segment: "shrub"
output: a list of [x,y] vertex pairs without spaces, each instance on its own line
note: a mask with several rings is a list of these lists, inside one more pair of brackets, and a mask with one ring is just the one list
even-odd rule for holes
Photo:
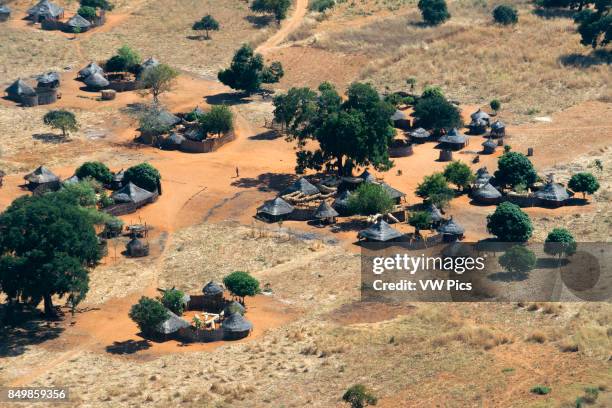
[[309,10],[319,12],[323,12],[328,9],[333,8],[335,4],[335,0],[311,0],[309,4]]
[[451,16],[448,11],[447,6],[445,0],[419,0],[418,7],[421,12],[423,19],[427,24],[432,25],[438,25],[449,19]]
[[427,129],[448,129],[461,126],[462,122],[460,113],[456,106],[455,106],[443,97],[434,94],[433,96],[422,98],[416,103],[414,110],[414,115],[417,119],[418,125]]
[[408,220],[408,224],[414,227],[416,235],[420,235],[420,230],[427,229],[431,228],[432,221],[430,213],[426,211],[416,211],[418,212],[411,213]]
[[519,184],[523,184],[530,187],[537,179],[537,174],[530,160],[524,154],[509,151],[503,154],[498,160],[498,169],[494,173],[496,181],[503,185],[508,185],[513,187]]
[[490,105],[491,109],[496,112],[501,108],[501,102],[497,99],[493,99],[492,101],[491,99]]
[[235,296],[241,298],[241,303],[244,304],[244,296],[254,296],[260,292],[259,281],[253,277],[247,272],[239,271],[235,271],[224,277],[223,282],[226,288]]
[[456,185],[460,189],[464,190],[475,180],[475,176],[469,166],[464,163],[458,161],[454,161],[446,166],[443,174],[446,179],[450,182]]
[[430,86],[426,86],[421,95],[421,98],[438,97],[445,98],[445,96],[443,92],[441,87],[437,86],[429,85]]
[[550,393],[551,389],[550,387],[540,385],[536,385],[530,390],[532,393],[540,395],[545,395],[549,393]]
[[58,129],[62,131],[62,137],[66,138],[69,134],[70,131],[76,131],[79,129],[79,125],[76,119],[76,116],[72,112],[62,109],[57,110],[52,110],[46,113],[43,118],[43,123],[51,127],[51,128]]
[[80,179],[84,179],[90,177],[99,182],[103,184],[110,184],[113,179],[113,175],[109,168],[103,163],[96,161],[91,162],[86,162],[79,167],[75,172],[76,176]]
[[141,58],[139,54],[127,45],[125,45],[118,49],[117,54],[108,60],[105,67],[107,72],[116,72],[127,71],[134,72],[141,62]]
[[600,186],[596,178],[591,173],[585,172],[577,173],[572,176],[568,184],[568,186],[572,191],[576,192],[580,192],[583,194],[583,198],[586,198],[586,194],[592,194],[596,192],[600,187]]
[[161,303],[168,309],[179,316],[184,312],[185,304],[183,300],[184,294],[182,291],[173,288],[165,291],[161,298]]
[[554,228],[548,235],[545,241],[544,248],[544,253],[555,256],[572,255],[576,250],[576,243],[574,238],[568,230],[564,228]]
[[454,196],[453,190],[449,187],[446,179],[442,173],[434,173],[429,176],[425,176],[423,182],[417,185],[416,195],[430,202],[440,208],[444,208]]
[[156,333],[156,328],[168,318],[168,310],[158,301],[144,296],[140,298],[137,304],[133,305],[130,310],[129,316],[139,327],[143,334],[148,335],[152,335]]
[[517,9],[510,5],[503,4],[494,8],[493,12],[492,14],[495,22],[504,25],[512,25],[518,23],[518,14]]
[[520,245],[516,245],[511,248],[501,255],[498,261],[500,265],[510,273],[524,275],[531,271],[535,265],[537,260],[536,255],[526,247]]
[[160,179],[161,181],[161,176],[157,169],[147,163],[142,163],[140,164],[129,168],[125,171],[124,180],[125,183],[131,182],[136,185],[148,191],[152,192],[157,190]]
[[225,105],[218,105],[212,107],[210,111],[201,116],[199,120],[205,133],[211,133],[219,135],[229,132],[233,127],[233,114],[229,107]]
[[362,183],[353,194],[349,197],[348,206],[349,212],[353,214],[367,215],[382,214],[388,213],[393,208],[394,204],[393,200],[381,185],[372,183]]
[[505,202],[496,207],[495,212],[487,217],[487,228],[490,233],[494,235],[500,240],[506,242],[525,242],[531,237],[533,230],[532,224],[529,216],[525,213],[515,204],[509,202]]
[[80,2],[81,6],[85,6],[94,8],[95,9],[97,8],[109,11],[113,9],[115,7],[107,0],[81,0]]
[[365,386],[361,384],[355,384],[347,389],[347,390],[342,397],[343,401],[347,402],[353,408],[363,408],[368,405],[377,405],[377,397],[369,390]]
[[97,17],[96,9],[92,7],[88,6],[82,6],[78,9],[77,14],[78,14],[87,20],[91,22],[92,21]]

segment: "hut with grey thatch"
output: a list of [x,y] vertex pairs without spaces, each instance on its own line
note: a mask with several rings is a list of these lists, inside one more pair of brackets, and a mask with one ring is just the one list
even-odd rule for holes
[[427,202],[424,205],[423,210],[429,214],[432,222],[432,226],[435,227],[439,226],[444,220],[443,214],[442,213],[433,203]]
[[37,76],[37,88],[58,88],[60,85],[60,78],[59,73],[54,71],[50,71]]
[[9,20],[11,15],[11,10],[8,6],[4,5],[0,5],[0,22],[4,22]]
[[358,233],[358,239],[367,241],[378,242],[387,242],[397,240],[403,236],[403,234],[393,228],[385,221],[380,217],[376,222],[369,227],[363,230]]
[[465,231],[463,227],[461,226],[451,217],[450,219],[440,225],[437,230],[443,237],[443,242],[453,242],[462,239]]
[[182,135],[176,132],[172,132],[168,137],[166,137],[162,143],[162,147],[166,150],[175,150],[179,149],[179,148],[185,139],[186,138]]
[[93,74],[104,74],[104,72],[103,68],[98,65],[98,64],[94,62],[90,62],[90,63],[79,71],[78,74],[79,79],[84,79],[88,77]]
[[222,323],[222,327],[224,340],[238,340],[247,337],[250,333],[253,327],[252,323],[245,318],[242,314],[238,313],[233,313],[225,318]]
[[66,23],[66,29],[71,32],[86,32],[92,27],[92,23],[79,14],[76,14],[70,18]]
[[383,189],[396,204],[400,204],[402,200],[406,195],[405,193],[392,187],[388,184],[384,182],[379,183],[379,184]]
[[439,161],[452,161],[453,159],[452,153],[465,147],[467,143],[467,139],[464,135],[460,134],[456,128],[452,128],[449,132],[438,139],[439,144],[434,147],[440,150]]
[[488,183],[492,180],[493,176],[489,173],[487,167],[483,166],[476,171],[476,177],[474,182],[473,185],[477,188],[484,185]]
[[481,109],[480,108],[475,112],[470,115],[470,117],[472,122],[481,121],[483,121],[486,125],[487,127],[490,123],[490,116],[485,112]]
[[486,141],[482,143],[483,149],[481,153],[484,154],[491,154],[495,153],[496,147],[497,149],[498,144],[497,142],[491,139],[487,139]]
[[556,208],[564,205],[566,201],[571,197],[568,192],[562,184],[555,183],[550,179],[543,187],[534,193],[534,195],[538,200],[539,204],[543,206]]
[[122,168],[121,170],[113,174],[113,179],[110,186],[112,190],[118,190],[122,188],[124,184],[125,171]]
[[152,202],[155,198],[155,194],[136,185],[130,182],[120,189],[114,192],[111,197],[115,203],[120,203],[133,204],[139,206]]
[[262,219],[268,222],[276,222],[284,220],[294,211],[294,207],[288,203],[280,197],[276,197],[275,199],[267,201],[260,207],[257,210],[257,217]]
[[31,173],[25,175],[24,178],[27,182],[27,188],[34,192],[40,193],[48,191],[54,191],[58,190],[61,186],[60,178],[45,166],[40,166]]
[[489,183],[486,183],[472,192],[472,198],[475,202],[483,204],[497,204],[502,199],[502,195],[494,186]]
[[404,112],[400,110],[396,110],[390,118],[393,125],[396,128],[404,130],[408,130],[409,129],[411,124],[409,119],[405,112]]
[[37,83],[36,92],[38,100],[38,105],[44,105],[51,104],[56,102],[58,98],[58,89],[60,85],[60,78],[58,72],[48,72],[43,74],[42,74],[37,77]]
[[314,214],[314,218],[318,219],[321,223],[328,224],[332,224],[336,222],[336,217],[340,215],[337,211],[324,200],[323,200],[315,211]]
[[487,129],[489,123],[481,119],[477,119],[479,120],[472,120],[468,126],[468,127],[470,134],[475,135],[480,135],[485,133]]
[[501,138],[505,137],[505,124],[501,121],[497,120],[491,124],[490,137],[495,138]]
[[425,128],[420,127],[409,133],[410,139],[412,142],[417,143],[423,143],[430,140],[431,138],[431,133],[424,129]]
[[149,255],[149,244],[146,242],[144,242],[136,237],[133,237],[126,246],[126,256],[134,258],[141,257],[145,257]]
[[48,0],[42,0],[27,11],[27,17],[28,19],[37,23],[40,23],[46,20],[60,20],[64,18],[64,9],[56,4],[52,3]]
[[18,79],[5,89],[5,91],[8,99],[10,99],[16,102],[20,103],[24,106],[38,106],[38,97],[35,90],[22,79]]
[[104,89],[109,86],[110,82],[104,77],[102,73],[97,72],[91,74],[87,77],[83,81],[89,90],[98,91]]
[[171,311],[167,309],[167,319],[158,326],[157,325],[156,331],[159,336],[163,340],[167,340],[172,339],[177,337],[179,333],[182,329],[186,329],[191,327],[190,323],[178,316]]
[[280,193],[282,196],[296,193],[300,193],[305,196],[310,196],[315,195],[320,193],[317,187],[311,184],[306,178],[302,177],[297,180],[291,185]]
[[233,301],[227,302],[223,308],[223,312],[224,316],[229,316],[234,313],[238,313],[242,315],[244,315],[246,311],[245,307],[240,303],[234,300]]
[[193,309],[197,309],[214,313],[220,313],[223,309],[226,303],[224,297],[224,289],[222,285],[214,281],[210,281],[202,288],[202,296],[192,296],[190,308]]
[[332,205],[333,208],[341,215],[349,215],[350,211],[349,210],[349,199],[352,193],[348,190],[344,190],[337,195]]

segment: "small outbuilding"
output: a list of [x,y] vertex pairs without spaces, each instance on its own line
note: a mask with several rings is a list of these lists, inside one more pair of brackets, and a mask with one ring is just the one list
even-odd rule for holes
[[94,62],[90,62],[87,66],[83,68],[78,72],[78,76],[80,79],[84,79],[90,76],[90,75],[98,73],[99,74],[104,74],[104,70],[98,64]]
[[450,129],[452,130],[438,139],[439,144],[435,148],[440,150],[439,161],[445,162],[448,161],[452,161],[453,157],[452,153],[461,149],[465,147],[467,143],[467,138],[463,135],[458,132],[456,128]]
[[472,120],[468,126],[470,134],[475,135],[480,135],[485,133],[487,129],[488,123],[481,119],[477,120]]
[[396,240],[402,237],[404,235],[402,233],[393,228],[385,221],[380,217],[374,224],[358,233],[358,239],[363,240],[370,242],[387,242]]
[[318,207],[314,213],[314,217],[322,223],[327,224],[332,224],[336,222],[336,218],[340,214],[326,202],[328,201],[323,200]]
[[396,128],[404,130],[408,130],[410,127],[411,123],[406,113],[400,110],[396,110],[390,118],[393,125]]
[[490,137],[495,138],[501,138],[505,137],[505,124],[498,120],[491,124]]
[[66,25],[69,31],[74,32],[78,31],[81,32],[86,32],[92,27],[92,23],[83,17],[79,14],[75,14],[74,16],[69,19],[66,23]]
[[262,219],[268,222],[277,222],[286,219],[288,215],[294,211],[294,207],[288,203],[280,197],[276,197],[275,199],[267,201],[260,207],[257,210],[257,217]]
[[297,180],[290,186],[281,192],[282,196],[295,193],[301,193],[302,195],[309,196],[315,195],[321,193],[316,186],[315,186],[303,177],[302,177]]
[[392,187],[388,184],[384,182],[382,182],[379,184],[388,195],[393,199],[396,204],[400,204],[402,200],[405,196],[406,194],[403,192]]
[[562,184],[554,183],[551,179],[540,189],[534,193],[535,196],[539,201],[542,206],[551,207],[556,208],[564,205],[566,200],[567,200],[571,197],[568,192]]
[[144,189],[130,182],[120,189],[114,192],[111,197],[115,203],[128,203],[133,204],[137,206],[143,205],[150,202],[154,200],[155,194]]
[[349,215],[349,199],[352,193],[348,190],[344,190],[337,195],[332,205],[333,208],[341,215]]
[[96,72],[97,73],[93,73],[84,79],[83,83],[84,82],[88,89],[92,90],[97,91],[101,90],[109,86],[110,82],[100,73]]
[[178,334],[181,329],[185,329],[191,327],[190,323],[184,319],[178,316],[169,310],[167,310],[168,316],[166,320],[159,325],[156,329],[160,336],[165,340],[173,338]]
[[223,310],[225,305],[224,294],[224,289],[218,282],[210,281],[203,287],[202,291],[203,295],[201,301],[200,307],[204,310],[210,312],[218,313]]
[[223,336],[225,340],[238,340],[247,337],[250,333],[253,327],[252,323],[246,319],[245,319],[243,315],[239,313],[233,313],[225,318],[222,323]]
[[54,89],[60,87],[60,78],[59,73],[53,71],[49,71],[51,72],[44,73],[38,76],[37,77],[37,88],[50,88]]
[[421,127],[409,133],[410,139],[412,142],[417,143],[423,143],[431,139],[431,133],[424,129],[424,128]]
[[475,202],[483,204],[497,204],[500,200],[502,198],[502,194],[492,185],[489,183],[487,183],[472,192],[472,197]]
[[453,242],[462,239],[465,231],[464,228],[454,221],[453,216],[449,220],[441,224],[436,230],[443,236],[443,242]]
[[143,241],[136,237],[133,237],[126,246],[126,255],[133,258],[140,257],[145,257],[149,255],[149,244]]
[[41,0],[40,2],[31,8],[27,12],[27,18],[35,22],[39,23],[46,20],[61,20],[64,16],[64,9],[56,4],[52,3],[48,0]]
[[484,154],[491,154],[495,153],[496,147],[497,149],[498,144],[497,142],[491,139],[487,139],[486,141],[482,143],[483,149],[481,153]]
[[223,311],[224,316],[230,316],[231,314],[238,313],[242,315],[244,315],[246,311],[245,307],[240,303],[234,300],[230,302],[229,302],[224,306]]
[[34,106],[38,105],[38,98],[35,90],[22,79],[18,79],[5,89],[8,98],[16,102],[21,103],[25,106]]
[[45,166],[40,166],[32,172],[24,176],[24,178],[27,182],[27,187],[32,191],[41,192],[50,191],[54,191],[59,189],[61,184],[60,182],[60,178]]
[[8,6],[4,5],[0,5],[0,22],[4,22],[9,20],[11,15],[11,10]]
[[389,157],[394,158],[407,157],[413,154],[413,150],[411,142],[408,141],[402,138],[402,139],[396,138],[398,139],[393,139],[389,145],[388,151],[389,153]]
[[470,117],[472,122],[483,121],[486,125],[487,127],[490,123],[490,116],[485,112],[481,109],[479,108],[476,112],[472,113]]

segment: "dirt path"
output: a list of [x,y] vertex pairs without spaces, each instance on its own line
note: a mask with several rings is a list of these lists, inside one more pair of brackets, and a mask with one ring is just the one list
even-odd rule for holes
[[286,39],[289,34],[299,27],[306,14],[308,6],[308,0],[296,0],[295,9],[292,15],[284,21],[281,27],[273,36],[269,38],[257,48],[257,51],[265,55],[272,50],[277,47]]

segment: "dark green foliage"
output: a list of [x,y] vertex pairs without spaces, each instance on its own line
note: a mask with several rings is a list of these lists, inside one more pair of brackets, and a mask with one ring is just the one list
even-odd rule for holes
[[90,177],[98,181],[103,184],[110,184],[113,179],[113,175],[109,168],[103,163],[95,161],[91,162],[86,162],[77,169],[75,173],[78,178],[82,180]]
[[156,328],[165,321],[168,319],[168,310],[157,300],[143,296],[139,299],[138,303],[132,306],[129,313],[129,317],[137,324],[143,334],[148,335],[156,335]]
[[290,0],[254,0],[250,7],[252,11],[259,13],[266,13],[273,14],[275,18],[276,22],[280,24],[281,21],[286,18],[287,12],[291,4]]
[[497,99],[493,99],[492,101],[491,99],[490,105],[491,109],[496,112],[501,108],[501,102]]
[[56,129],[62,130],[62,135],[64,138],[68,136],[70,131],[75,131],[79,129],[79,126],[75,116],[72,112],[62,109],[57,110],[53,110],[48,112],[44,115],[43,120],[44,124]]
[[92,21],[97,17],[97,13],[95,8],[88,6],[82,6],[78,9],[77,14],[78,14],[87,20],[91,22]]
[[438,86],[437,86],[430,85],[426,86],[421,95],[421,98],[426,99],[424,98],[436,97],[445,98],[442,88]]
[[503,4],[495,7],[492,13],[495,22],[504,25],[512,25],[518,23],[518,13],[515,7],[511,5]]
[[612,41],[612,15],[610,12],[612,8],[612,0],[598,0],[594,2],[594,9],[585,9],[579,12],[575,17],[575,23],[578,25],[577,30],[581,36],[581,43],[588,46],[589,45],[593,48],[599,47],[604,47]]
[[328,9],[333,8],[335,5],[335,0],[310,0],[309,5],[309,10],[319,12],[323,12]]
[[118,49],[117,54],[109,59],[106,64],[105,69],[108,72],[125,72],[123,71],[135,72],[137,68],[140,64],[142,60],[139,54],[127,45],[125,45]]
[[52,302],[52,295],[64,296],[68,294],[74,304],[83,299],[88,290],[88,274],[86,268],[96,263],[100,258],[97,238],[89,211],[76,204],[81,197],[64,193],[50,193],[40,196],[26,196],[16,199],[0,216],[0,289],[11,299],[19,298],[30,302],[35,305],[44,300],[45,314],[52,317],[55,313]]
[[260,292],[259,281],[251,276],[248,272],[239,271],[235,271],[223,278],[223,282],[226,288],[235,296],[241,298],[241,303],[244,303],[244,296],[254,296]]
[[513,274],[525,275],[533,269],[537,260],[536,255],[526,247],[519,245],[515,245],[509,249],[502,255],[499,258],[498,262],[504,269]]
[[174,313],[179,316],[184,312],[185,304],[183,300],[184,294],[182,291],[173,288],[165,291],[161,297],[161,301],[162,305]]
[[272,63],[268,68],[264,64],[263,55],[254,52],[251,46],[244,44],[235,54],[229,68],[219,71],[218,78],[222,83],[236,90],[242,90],[249,94],[258,91],[263,83],[276,83],[283,75],[281,63]]
[[369,390],[365,386],[361,384],[356,384],[347,389],[347,390],[342,397],[343,401],[350,404],[351,408],[363,408],[369,405],[377,405],[377,397]]
[[457,107],[441,96],[433,95],[433,96],[422,98],[415,104],[414,115],[417,119],[418,125],[424,128],[437,130],[442,129],[449,129],[462,126],[462,121],[460,113]]
[[530,390],[532,393],[540,395],[545,395],[549,393],[550,393],[551,389],[550,387],[540,385],[536,385]]
[[[381,99],[377,92],[370,84],[352,83],[347,92],[348,97],[344,102],[334,87],[327,82],[320,85],[318,95],[307,88],[295,89],[274,99],[276,121],[286,124],[289,141],[296,140],[298,149],[296,171],[300,173],[307,169],[320,170],[325,167],[328,171],[335,167],[340,175],[350,175],[352,167],[356,165],[363,166],[373,165],[377,170],[388,170],[392,165],[388,153],[388,146],[395,134],[389,119],[394,111],[394,107]],[[305,150],[306,143],[312,140],[318,142],[318,150]]]
[[568,230],[564,228],[554,228],[548,235],[545,241],[544,248],[544,252],[550,255],[556,256],[571,255],[575,253],[577,246],[574,238]]
[[178,71],[166,64],[159,64],[149,68],[144,71],[140,79],[140,86],[145,89],[149,89],[155,103],[159,103],[159,95],[172,89],[176,79],[179,75]]
[[115,5],[111,4],[108,0],[81,0],[80,2],[81,6],[87,6],[96,9],[96,8],[105,10],[109,11],[113,9]]
[[487,228],[489,232],[497,237],[500,241],[507,242],[525,242],[531,237],[533,230],[532,224],[529,216],[525,213],[516,205],[509,202],[504,202],[497,207],[494,213],[487,216]]
[[501,156],[498,161],[498,169],[494,174],[496,181],[501,185],[513,187],[519,185],[530,186],[537,180],[537,174],[530,160],[524,155],[520,153],[508,151]]
[[205,38],[208,39],[210,38],[209,33],[211,31],[218,31],[220,27],[219,23],[209,14],[207,14],[200,20],[195,23],[192,28],[194,30],[201,31],[205,31]]
[[453,190],[449,187],[446,179],[442,173],[434,173],[429,176],[425,176],[423,182],[417,185],[416,195],[430,202],[440,208],[444,208],[454,196]]
[[149,135],[154,135],[158,136],[168,132],[173,128],[166,122],[162,120],[161,109],[156,103],[152,105],[147,107],[140,115],[138,119],[139,121],[139,129],[141,133]]
[[423,19],[427,24],[432,25],[438,25],[448,20],[451,16],[448,11],[447,6],[445,0],[419,0],[418,7],[421,12]]
[[450,163],[445,167],[443,175],[450,182],[454,184],[459,188],[463,190],[471,185],[475,178],[475,176],[469,166],[464,163],[457,161],[453,161],[455,162]]
[[185,114],[184,119],[189,122],[200,121],[201,119],[204,115],[203,113],[200,113],[194,109],[194,110]]
[[415,100],[414,97],[408,96],[401,96],[400,94],[396,93],[392,93],[385,96],[384,100],[388,103],[392,105],[397,108],[401,105],[413,105]]
[[420,230],[429,229],[431,228],[432,221],[430,213],[426,211],[418,211],[410,214],[408,221],[408,224],[414,227],[416,235],[420,235]]
[[585,172],[577,173],[572,176],[567,186],[574,192],[579,192],[583,194],[583,198],[586,198],[586,194],[592,194],[596,192],[600,187],[600,186],[596,178],[591,173]]
[[157,190],[160,179],[161,181],[161,176],[157,169],[156,169],[148,163],[142,163],[129,168],[125,171],[124,180],[125,183],[131,182],[136,185],[148,191],[152,192]]
[[225,105],[217,105],[212,107],[211,111],[204,114],[199,120],[205,133],[210,133],[220,135],[229,132],[233,127],[233,115],[229,107]]
[[389,195],[380,185],[372,183],[362,183],[353,194],[349,197],[348,204],[349,212],[353,214],[367,215],[382,214],[388,213],[393,207],[394,203],[392,199]]

